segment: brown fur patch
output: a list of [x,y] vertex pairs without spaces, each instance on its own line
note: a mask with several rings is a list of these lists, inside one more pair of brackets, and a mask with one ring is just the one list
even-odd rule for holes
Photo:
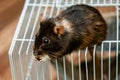
[[54,28],[54,32],[59,36],[61,36],[65,31],[63,26],[59,25],[60,26],[55,26]]
[[[93,33],[81,32],[82,37],[81,35],[81,37],[83,42],[80,47],[80,49],[84,49],[88,46],[89,46],[91,42],[92,42],[94,38],[94,34]],[[92,47],[92,44],[91,45]]]

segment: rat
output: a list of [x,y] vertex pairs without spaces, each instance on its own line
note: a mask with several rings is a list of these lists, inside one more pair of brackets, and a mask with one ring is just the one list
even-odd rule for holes
[[[42,14],[40,17],[40,26],[39,30],[35,36],[35,41],[33,51],[34,49],[34,55],[36,60],[44,61],[47,59],[58,59],[64,56],[80,49],[82,50],[86,49],[87,46],[88,48],[88,50],[91,56],[93,57],[93,53],[94,45],[99,46],[106,37],[107,29],[107,25],[105,21],[100,13],[96,8],[83,4],[76,4],[78,5],[73,5],[62,11],[55,17],[47,18],[43,18]],[[100,59],[96,56],[95,55],[96,65],[99,73],[101,70],[101,64]],[[104,73],[104,80],[107,80],[107,77]]]
[[42,60],[51,59],[57,59],[64,56],[68,54],[70,54],[74,51],[81,49],[82,50],[86,49],[87,46],[88,48],[88,50],[92,57],[93,55],[93,53],[94,45],[99,46],[106,37],[106,33],[107,27],[106,23],[99,11],[95,8],[94,7],[83,4],[76,4],[78,5],[73,5],[60,12],[56,17],[47,18],[43,18],[42,14],[40,17],[40,27],[38,32],[36,33],[35,38],[34,47],[33,49],[34,53],[33,53],[36,59],[42,61]]

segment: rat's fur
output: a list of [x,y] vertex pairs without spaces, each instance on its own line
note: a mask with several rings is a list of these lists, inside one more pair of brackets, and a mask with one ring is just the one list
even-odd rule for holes
[[74,5],[70,7],[69,7],[61,12],[57,17],[53,18],[42,19],[40,22],[40,28],[37,34],[36,35],[34,47],[34,54],[38,60],[41,60],[44,55],[48,55],[49,57],[53,59],[54,58],[58,58],[70,53],[71,53],[76,50],[81,49],[86,49],[84,48],[88,47],[90,53],[93,54],[93,45],[100,45],[103,40],[105,39],[106,35],[106,24],[104,20],[98,10],[93,7],[89,7],[91,6],[80,4],[82,5]]

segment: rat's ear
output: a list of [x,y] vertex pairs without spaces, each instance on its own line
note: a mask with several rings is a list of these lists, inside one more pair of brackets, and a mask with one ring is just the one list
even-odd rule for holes
[[43,13],[41,13],[39,17],[39,22],[43,21],[44,20],[43,15]]
[[64,27],[60,25],[54,27],[54,31],[60,38],[60,34],[61,36],[65,31]]

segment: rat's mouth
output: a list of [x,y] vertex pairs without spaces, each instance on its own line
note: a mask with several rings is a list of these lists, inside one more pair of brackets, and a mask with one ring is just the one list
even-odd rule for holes
[[44,56],[39,55],[35,55],[35,60],[40,61],[45,61],[49,59],[51,58],[47,55],[42,55]]
[[36,60],[40,61],[41,59],[41,57],[37,56],[35,56],[35,60]]
[[34,53],[35,59],[37,61],[44,61],[52,59],[56,59],[60,57],[60,55],[56,53],[49,53],[51,52],[47,53],[40,53],[39,51],[39,53],[35,55]]

